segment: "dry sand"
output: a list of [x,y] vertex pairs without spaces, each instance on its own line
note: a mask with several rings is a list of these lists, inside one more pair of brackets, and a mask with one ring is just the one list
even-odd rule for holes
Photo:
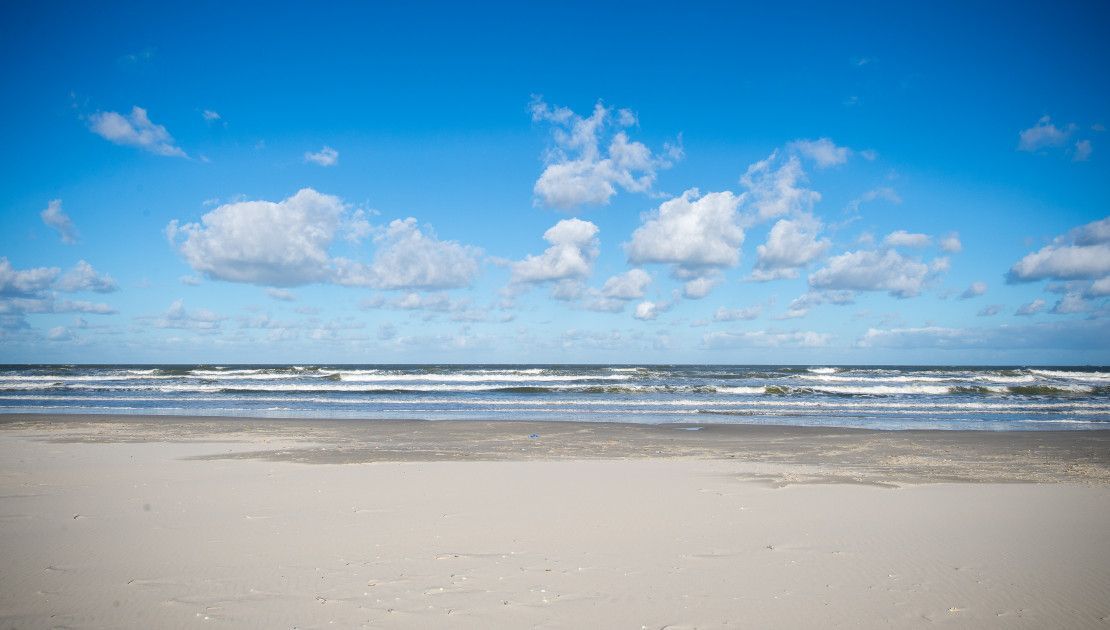
[[179,418],[0,416],[0,628],[90,627],[689,628],[921,627],[936,624],[974,628],[1104,628],[1110,626],[1110,437],[1106,432],[1001,433],[883,432],[773,427],[657,427],[536,423],[331,422]]

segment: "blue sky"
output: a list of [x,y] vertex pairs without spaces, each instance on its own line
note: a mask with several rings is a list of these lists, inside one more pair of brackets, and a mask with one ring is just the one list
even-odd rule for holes
[[144,4],[8,3],[0,20],[2,163],[0,209],[0,362],[358,362],[1107,363],[1110,359],[1110,199],[1106,125],[1110,125],[1110,47],[1104,36],[1107,8],[1101,3],[892,6],[872,2],[849,8],[804,3],[779,6],[702,3],[690,8],[565,3],[342,5],[284,4],[262,13],[249,4],[197,3],[180,9]]

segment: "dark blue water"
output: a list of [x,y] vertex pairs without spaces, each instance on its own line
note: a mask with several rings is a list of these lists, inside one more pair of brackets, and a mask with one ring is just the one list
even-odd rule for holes
[[372,365],[298,366],[12,366],[0,367],[0,412],[183,414],[278,417],[565,420],[652,423],[761,423],[860,427],[890,429],[923,428],[1009,430],[1110,428],[1110,368],[745,366],[544,366],[533,365],[405,366]]

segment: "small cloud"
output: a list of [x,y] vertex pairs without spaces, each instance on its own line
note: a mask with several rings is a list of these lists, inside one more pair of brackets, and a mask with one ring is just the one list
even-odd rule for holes
[[918,248],[928,246],[932,240],[928,235],[919,233],[910,233],[904,230],[898,230],[887,235],[884,239],[884,244],[890,247],[903,247]]
[[164,126],[153,123],[144,109],[135,105],[129,115],[125,116],[115,112],[98,112],[92,115],[89,120],[91,131],[116,144],[136,147],[158,155],[188,158],[187,154],[174,144],[174,140]]
[[1089,159],[1093,151],[1093,147],[1091,141],[1086,139],[1075,142],[1075,150],[1073,158],[1073,161],[1080,162],[1084,162]]
[[939,244],[941,249],[946,252],[953,253],[958,253],[962,251],[962,243],[957,232],[952,232],[942,239]]
[[196,286],[200,285],[202,281],[199,277],[195,276],[181,276],[179,279],[180,282],[188,286]]
[[338,161],[339,155],[338,151],[325,145],[319,152],[306,152],[304,155],[305,162],[309,162],[317,164],[321,166],[328,167],[336,165]]
[[1054,124],[1049,116],[1045,115],[1033,126],[1020,132],[1018,145],[1017,149],[1021,151],[1032,152],[1051,147],[1060,147],[1075,130],[1075,124],[1070,124],[1061,129]]
[[798,153],[814,162],[818,168],[825,168],[845,163],[853,152],[846,147],[838,146],[829,138],[824,137],[816,140],[799,140],[788,143],[787,148]]
[[44,224],[57,231],[63,243],[68,244],[75,244],[79,237],[77,230],[72,221],[62,208],[62,201],[59,199],[49,201],[47,208],[39,214]]
[[1015,315],[1022,316],[1031,316],[1042,311],[1046,305],[1045,299],[1037,298],[1031,302],[1020,306],[1015,312]]
[[987,287],[986,283],[977,281],[972,283],[959,297],[962,299],[968,299],[983,295],[987,291]]
[[202,111],[202,116],[205,121],[211,122],[220,121],[221,117],[219,113],[212,110],[206,109]]
[[990,316],[994,316],[998,314],[1004,309],[1004,305],[994,304],[993,305],[989,305],[983,308],[977,312],[977,316],[984,317]]
[[296,295],[291,291],[285,289],[269,288],[266,291],[267,295],[275,300],[292,302],[297,300]]

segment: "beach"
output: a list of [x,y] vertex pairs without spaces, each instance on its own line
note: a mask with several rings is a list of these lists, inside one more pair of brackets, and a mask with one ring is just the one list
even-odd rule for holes
[[875,431],[837,428],[698,424],[656,425],[550,422],[289,420],[204,417],[27,414],[0,416],[0,622],[5,627],[436,627],[785,628],[808,627],[1107,627],[1110,611],[1110,435],[1102,431]]

